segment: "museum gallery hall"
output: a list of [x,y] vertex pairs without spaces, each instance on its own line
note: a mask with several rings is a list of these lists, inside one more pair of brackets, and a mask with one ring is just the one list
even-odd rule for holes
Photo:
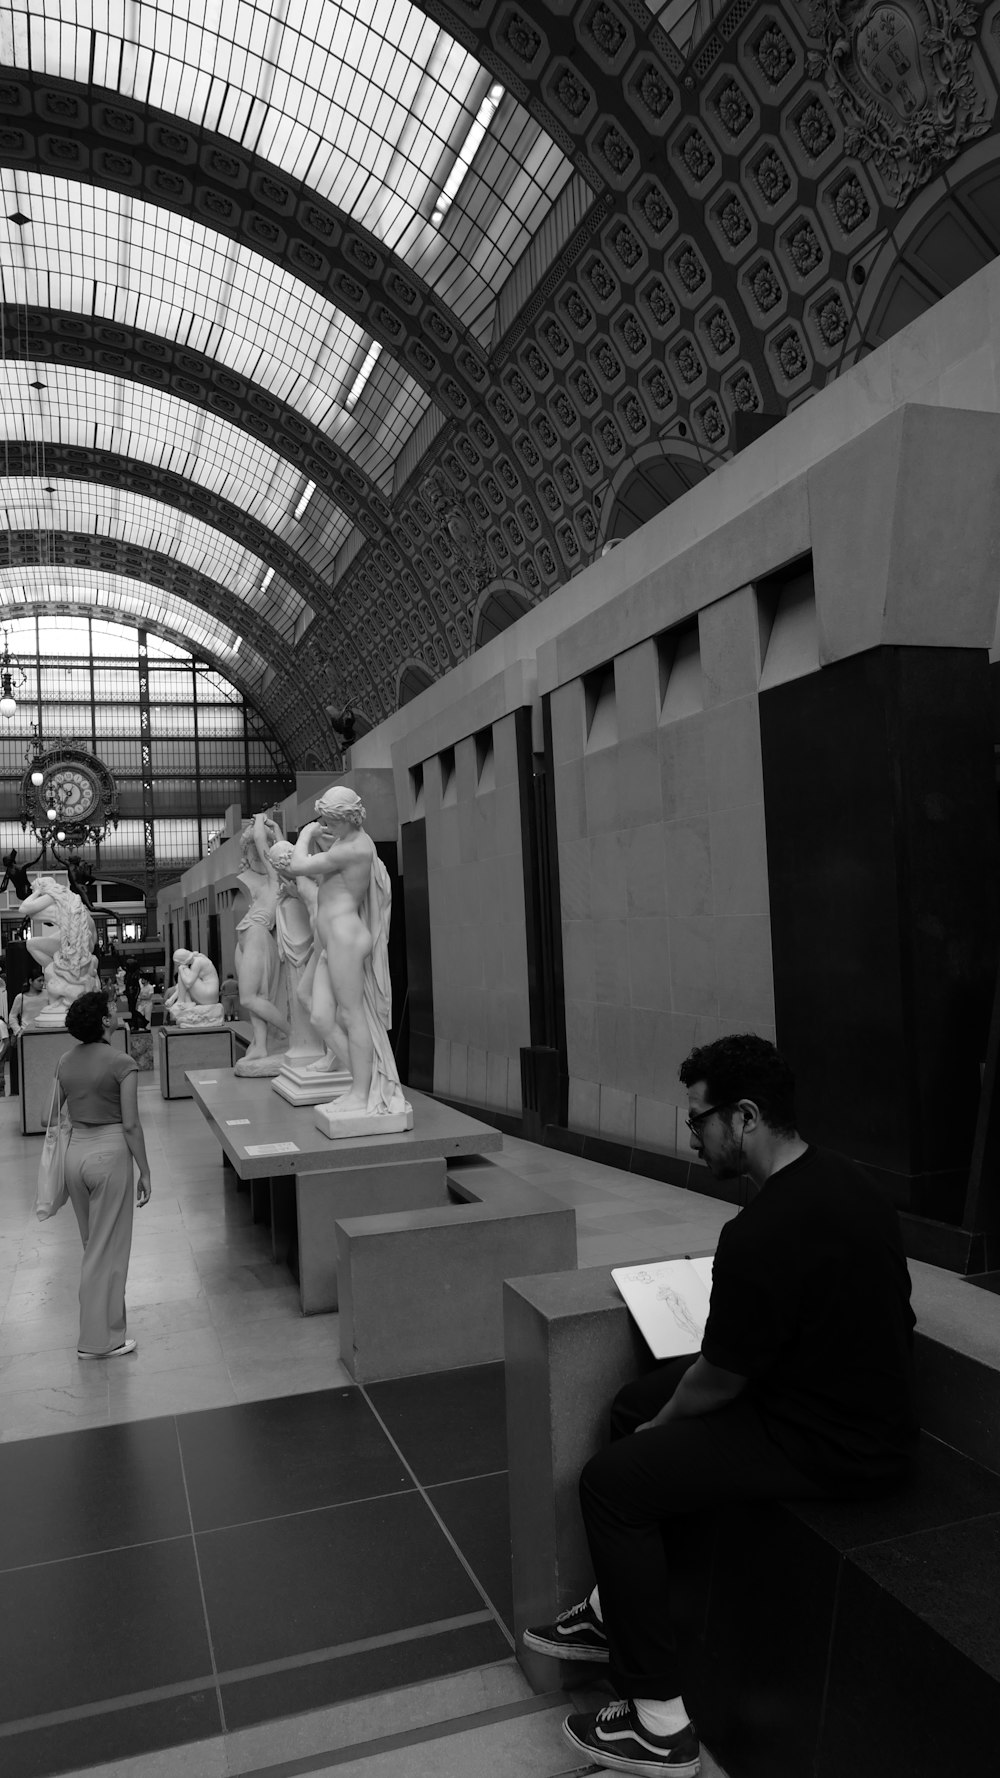
[[[268,0],[12,0],[0,10],[0,1049],[0,1766],[5,1778],[562,1778],[603,1769],[739,1778],[986,1778],[1000,1729],[1000,800],[1000,0],[307,0],[295,10]],[[795,1074],[795,1131],[863,1170],[872,1199],[894,1206],[912,1288],[919,1449],[909,1482],[879,1497],[706,1501],[664,1530],[663,1611],[684,1669],[682,1727],[640,1710],[641,1758],[615,1710],[618,1628],[595,1628],[596,1660],[563,1660],[528,1644],[594,1586],[577,1480],[605,1443],[611,1399],[655,1361],[612,1273],[706,1264],[758,1205],[753,1129],[732,1165],[717,1159],[746,1091],[717,1106],[679,1076],[691,1052],[745,1033],[776,1046]],[[41,1159],[50,1155],[71,1202],[40,1217]],[[807,1313],[797,1255],[786,1292]]]

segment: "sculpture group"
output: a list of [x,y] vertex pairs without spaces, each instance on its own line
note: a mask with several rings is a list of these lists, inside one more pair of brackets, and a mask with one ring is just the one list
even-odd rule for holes
[[295,1104],[318,1104],[317,1122],[331,1137],[386,1133],[410,1127],[412,1115],[401,1086],[388,1036],[391,1014],[388,942],[391,907],[390,879],[364,826],[365,810],[356,792],[340,785],[327,791],[315,804],[316,819],[302,829],[294,846],[284,839],[270,813],[259,814],[244,827],[242,881],[251,903],[239,925],[236,962],[241,1002],[250,1020],[254,1038],[236,1073],[274,1075],[276,1089]]
[[[317,1106],[316,1123],[331,1137],[387,1134],[412,1127],[412,1112],[403,1092],[388,1035],[392,1015],[388,951],[391,904],[390,878],[365,827],[365,809],[355,791],[335,785],[316,801],[314,815],[293,844],[284,839],[271,811],[259,814],[243,826],[241,878],[250,905],[237,928],[236,966],[240,1001],[252,1028],[252,1040],[235,1073],[272,1077],[276,1090],[293,1103]],[[46,874],[29,881],[23,876],[20,912],[41,922],[42,931],[28,939],[28,950],[43,968],[48,1002],[35,1023],[54,1028],[64,1025],[66,1009],[79,994],[99,987],[95,925],[84,898]],[[218,971],[206,954],[181,947],[174,951],[175,980],[165,1000],[166,1017],[182,1030],[204,1030],[224,1023]]]

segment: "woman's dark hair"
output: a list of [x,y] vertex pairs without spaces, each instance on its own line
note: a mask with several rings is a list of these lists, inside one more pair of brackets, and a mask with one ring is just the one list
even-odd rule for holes
[[104,1023],[109,1011],[107,995],[100,991],[92,991],[79,996],[69,1007],[66,1014],[66,1028],[70,1035],[85,1044],[101,1041],[105,1035]]
[[724,1037],[692,1050],[679,1069],[679,1079],[688,1088],[704,1080],[708,1103],[722,1107],[733,1105],[743,1098],[756,1104],[764,1122],[778,1135],[794,1135],[796,1131],[794,1078],[790,1068],[770,1042],[754,1034],[741,1034]]

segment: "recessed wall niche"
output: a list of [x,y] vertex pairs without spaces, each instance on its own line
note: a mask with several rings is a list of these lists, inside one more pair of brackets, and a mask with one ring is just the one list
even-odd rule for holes
[[618,739],[618,726],[614,666],[613,662],[609,662],[583,676],[586,733],[585,750],[590,752],[617,744]]
[[440,751],[438,758],[441,777],[441,806],[453,805],[457,800],[455,747],[449,747]]
[[492,727],[486,727],[474,735],[476,760],[477,794],[485,794],[496,789],[495,759]]
[[760,689],[765,690],[820,670],[815,587],[812,558],[807,555],[756,584],[761,666]]
[[656,638],[656,645],[661,723],[670,722],[695,714],[704,708],[704,694],[698,622],[695,618],[660,633]]

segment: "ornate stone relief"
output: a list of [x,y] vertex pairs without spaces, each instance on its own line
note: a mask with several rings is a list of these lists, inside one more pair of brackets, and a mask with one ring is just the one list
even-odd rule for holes
[[808,74],[823,81],[843,118],[847,153],[873,162],[898,207],[968,143],[990,128],[973,54],[981,10],[972,0],[817,0],[813,33],[822,39],[823,48],[809,54]]

